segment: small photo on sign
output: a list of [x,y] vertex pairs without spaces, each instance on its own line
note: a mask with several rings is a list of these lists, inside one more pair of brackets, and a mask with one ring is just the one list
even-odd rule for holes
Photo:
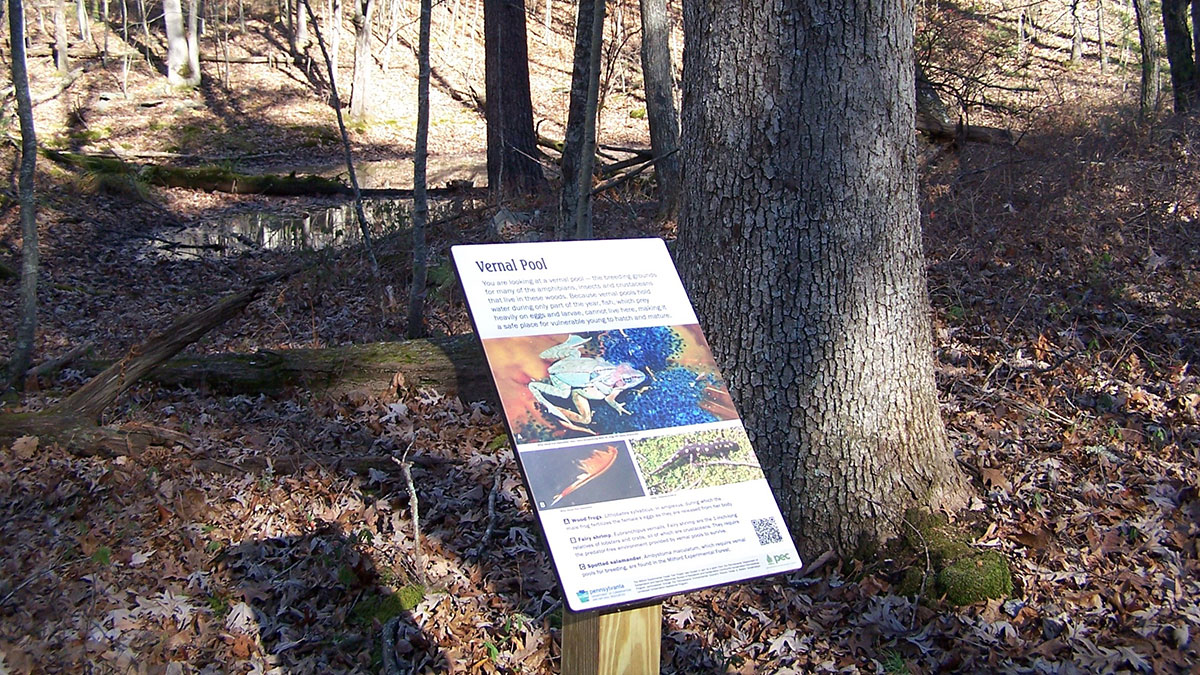
[[669,494],[676,491],[731,484],[762,479],[764,476],[746,433],[740,425],[735,428],[701,431],[683,434],[658,436],[631,441],[631,446],[641,471],[647,490],[653,495]]
[[719,374],[698,325],[620,329],[562,334],[490,339],[483,341],[505,411],[518,445],[738,419],[729,394]]
[[627,445],[622,441],[606,442],[522,452],[521,459],[538,509],[552,509],[645,496]]

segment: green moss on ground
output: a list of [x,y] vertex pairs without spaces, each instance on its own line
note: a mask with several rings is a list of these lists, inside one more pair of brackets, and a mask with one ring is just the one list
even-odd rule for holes
[[924,586],[925,597],[929,599],[943,598],[952,605],[968,605],[990,599],[1002,599],[1011,596],[1014,587],[1007,559],[996,551],[980,551],[970,546],[966,535],[948,522],[944,515],[912,509],[905,513],[907,523],[903,542],[914,558],[914,564],[906,570],[896,589],[901,595],[912,596],[920,594]]
[[365,595],[353,608],[350,615],[351,622],[359,625],[370,626],[377,620],[380,625],[385,624],[390,620],[414,608],[425,598],[425,588],[414,585],[407,585],[393,593]]
[[970,554],[955,561],[941,570],[937,576],[937,586],[944,594],[947,601],[955,605],[968,605],[988,599],[1001,599],[1009,597],[1014,590],[1008,561],[996,551],[984,551]]

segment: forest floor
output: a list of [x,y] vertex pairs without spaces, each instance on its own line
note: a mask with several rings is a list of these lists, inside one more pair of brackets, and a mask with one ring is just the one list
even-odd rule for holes
[[[960,521],[976,547],[1002,552],[1013,564],[1014,597],[965,607],[896,594],[907,559],[890,548],[869,561],[831,561],[809,572],[672,597],[664,602],[663,672],[1196,672],[1200,648],[1200,252],[1200,133],[1191,119],[1135,120],[1136,62],[1121,57],[1120,22],[1111,21],[1108,67],[1102,74],[1091,41],[1082,64],[1066,64],[1062,30],[1036,33],[1027,60],[1011,53],[971,76],[1009,88],[956,88],[973,101],[992,96],[973,120],[1013,129],[1017,145],[922,146],[922,212],[944,420],[977,495]],[[31,437],[0,448],[0,672],[372,672],[379,667],[381,623],[398,616],[405,632],[397,651],[418,672],[556,672],[562,603],[503,426],[495,411],[426,389],[402,388],[393,397],[354,392],[332,399],[296,389],[273,398],[144,385],[123,396],[106,421],[153,423],[188,434],[195,448],[160,448],[137,458],[82,458]],[[228,195],[102,182],[40,160],[38,179],[41,268],[37,354],[48,359],[86,341],[112,359],[184,314],[271,272],[303,268],[189,350],[196,353],[290,349],[401,339],[409,271],[408,243],[398,234],[378,240],[379,276],[372,275],[360,247],[314,250],[173,251],[158,245],[173,231],[250,212],[298,213],[339,200]],[[251,169],[336,166],[341,152],[326,85],[313,66],[236,64],[204,63],[205,82],[196,92],[172,92],[143,60],[78,58],[84,73],[38,108],[38,133],[46,145],[173,163],[216,161]],[[483,123],[469,92],[483,80],[478,18],[438,8],[440,78],[434,98],[433,165],[471,165],[484,146]],[[351,127],[355,157],[391,161],[410,157],[415,89],[410,46],[400,41],[384,61],[373,121]],[[415,548],[407,483],[399,469],[356,474],[330,467],[231,475],[198,470],[194,460],[399,454],[412,447],[422,543]],[[530,21],[535,108],[544,135],[560,137],[566,102],[569,6],[563,2],[552,34]],[[599,200],[596,229],[603,237],[672,236],[674,225],[653,223],[654,204],[636,187]],[[497,206],[466,196],[430,235],[440,265],[452,243],[492,240],[486,225]],[[647,144],[636,95],[621,93],[616,75],[601,129],[602,143]],[[937,34],[989,42],[1008,18],[942,9],[924,17]],[[4,146],[10,188],[0,207],[0,263],[19,267],[14,149]],[[430,329],[447,335],[470,331],[466,310],[448,282],[431,292]],[[82,372],[68,367],[0,412],[43,410],[79,384]],[[229,43],[233,54],[283,52],[279,27],[253,18]],[[548,237],[553,200],[507,204],[524,222],[504,238]],[[32,21],[34,100],[57,89],[43,31]],[[0,279],[0,326],[15,325],[17,282]],[[964,57],[935,41],[923,46],[963,72]],[[636,62],[636,38],[614,52],[614,63]],[[0,353],[11,353],[12,334],[0,331]]]

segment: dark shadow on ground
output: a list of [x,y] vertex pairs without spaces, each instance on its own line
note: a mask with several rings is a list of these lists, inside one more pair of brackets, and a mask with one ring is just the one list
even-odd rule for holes
[[[258,631],[267,657],[289,673],[344,671],[377,672],[380,666],[379,638],[383,626],[395,619],[406,640],[405,653],[397,656],[403,672],[446,672],[449,666],[440,648],[421,631],[409,610],[421,599],[421,590],[400,584],[391,571],[380,572],[372,559],[360,551],[357,540],[336,525],[327,523],[308,534],[247,542],[222,551],[217,564],[228,569],[228,574],[253,611],[253,619],[236,614],[245,608],[234,602],[225,623],[232,633]],[[373,643],[369,651],[361,649],[364,640]]]

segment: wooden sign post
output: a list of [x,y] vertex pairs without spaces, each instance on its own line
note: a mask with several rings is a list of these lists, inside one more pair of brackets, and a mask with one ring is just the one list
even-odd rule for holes
[[564,609],[561,675],[647,675],[660,673],[662,606],[657,604],[622,610],[599,610],[587,612],[574,612]]

